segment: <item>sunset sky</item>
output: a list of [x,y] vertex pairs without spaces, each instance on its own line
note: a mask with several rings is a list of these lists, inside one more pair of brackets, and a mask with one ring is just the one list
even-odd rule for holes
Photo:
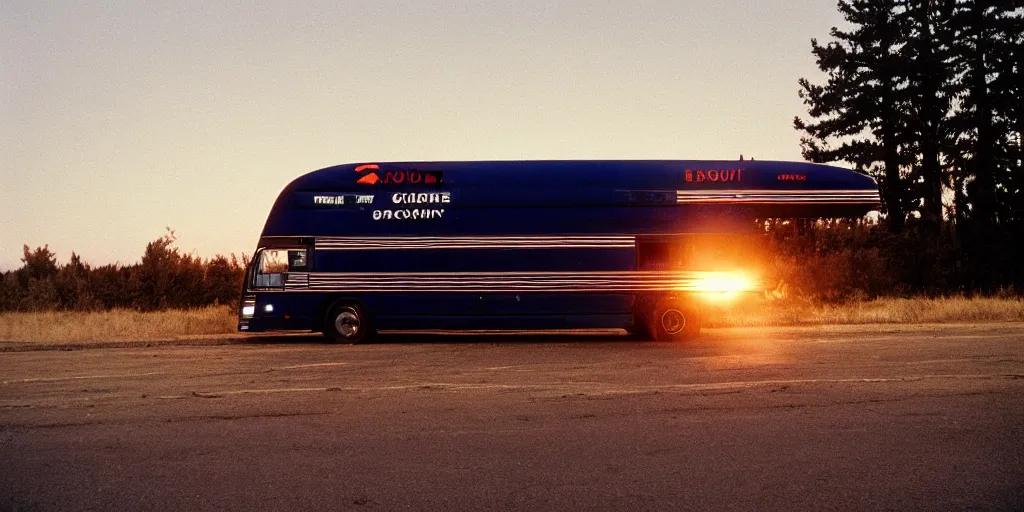
[[827,39],[829,28],[842,23],[834,0],[495,1],[268,1],[119,2],[4,0],[0,10],[0,270],[19,268],[23,245],[49,245],[63,264],[75,250],[91,265],[138,262],[146,243],[175,228],[181,250],[208,257],[221,253],[251,253],[274,197],[290,180],[309,171],[338,163],[394,160],[738,158],[740,154],[765,159],[801,160],[793,116],[804,114],[795,83],[803,75],[821,82],[810,52],[810,38]]

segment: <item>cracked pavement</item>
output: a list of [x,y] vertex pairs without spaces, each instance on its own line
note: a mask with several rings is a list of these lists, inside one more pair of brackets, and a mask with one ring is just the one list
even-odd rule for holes
[[1019,510],[1024,508],[1024,324],[941,326],[878,326],[709,330],[699,342],[687,345],[643,342],[613,335],[516,337],[392,335],[375,344],[354,346],[325,345],[319,337],[264,337],[203,345],[193,340],[153,345],[0,352],[0,510],[46,510],[137,509],[141,510],[224,509],[436,510],[440,509],[587,510]]

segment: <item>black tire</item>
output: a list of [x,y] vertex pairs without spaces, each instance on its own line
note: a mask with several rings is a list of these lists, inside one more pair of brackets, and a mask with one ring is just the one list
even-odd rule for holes
[[338,343],[349,343],[354,344],[368,341],[376,334],[370,318],[365,309],[357,303],[341,302],[331,307],[324,320],[323,333],[330,341]]
[[647,318],[647,325],[652,337],[657,341],[667,341],[676,342],[693,340],[697,337],[701,328],[701,316],[698,310],[684,301],[676,299],[663,299],[655,304]]

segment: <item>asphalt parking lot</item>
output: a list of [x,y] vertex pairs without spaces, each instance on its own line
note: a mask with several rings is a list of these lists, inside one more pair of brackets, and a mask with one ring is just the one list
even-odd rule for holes
[[381,343],[353,346],[324,344],[319,337],[262,337],[215,344],[184,342],[147,346],[86,346],[0,352],[0,508],[7,510],[247,510],[315,509],[388,510],[1024,510],[1024,324],[1006,325],[743,329],[710,330],[695,344],[650,343],[617,336],[388,336]]

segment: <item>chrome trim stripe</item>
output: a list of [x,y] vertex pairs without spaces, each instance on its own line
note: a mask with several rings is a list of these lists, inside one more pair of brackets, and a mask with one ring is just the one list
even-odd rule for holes
[[702,203],[737,203],[794,204],[876,204],[880,201],[878,192],[874,190],[780,190],[768,191],[746,190],[678,190],[677,195],[677,204]]
[[496,236],[412,237],[407,236],[391,237],[320,237],[315,239],[315,249],[320,250],[387,250],[410,249],[532,249],[625,248],[633,249],[635,245],[635,237],[631,236]]
[[692,271],[641,271],[629,272],[607,271],[603,272],[525,272],[491,273],[478,272],[414,274],[410,273],[310,273],[308,291],[380,292],[561,292],[619,292],[642,291],[695,291],[709,273]]
[[286,273],[284,281],[284,289],[304,289],[309,287],[309,273]]
[[692,195],[711,194],[737,194],[754,195],[758,194],[775,195],[793,195],[816,194],[862,194],[877,195],[877,191],[869,189],[836,190],[830,189],[808,190],[786,190],[780,189],[776,190],[742,189],[725,189],[703,190],[677,190],[678,194]]

